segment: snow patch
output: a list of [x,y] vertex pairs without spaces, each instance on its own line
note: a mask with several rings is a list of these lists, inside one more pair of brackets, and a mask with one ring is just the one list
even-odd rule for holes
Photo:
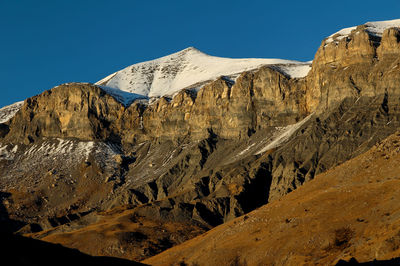
[[339,40],[340,40],[350,35],[352,31],[356,29],[356,26],[351,27],[345,28],[331,35],[326,39],[325,43],[330,43],[334,41],[334,39]]
[[[368,22],[364,24],[363,24],[366,28],[365,30],[371,35],[381,37],[384,31],[385,30],[389,28],[396,27],[400,27],[400,19],[397,19],[393,20],[384,21]],[[338,41],[349,36],[353,30],[354,30],[358,27],[357,26],[355,26],[351,27],[345,28],[329,36],[325,41],[326,44],[330,43],[334,41]]]
[[298,64],[286,64],[284,65],[277,65],[273,67],[277,69],[277,70],[287,75],[292,78],[301,78],[307,76],[307,75],[311,69],[311,65],[309,64],[300,65]]
[[7,145],[5,146],[0,146],[0,156],[5,155],[7,152]]
[[4,145],[6,146],[0,146],[0,160],[13,160],[18,149],[18,145],[15,145],[15,146],[11,148],[11,146],[9,149],[9,145]]
[[139,99],[149,99],[145,96],[143,96],[138,94],[125,91],[108,87],[100,85],[96,85],[98,86],[109,94],[113,97],[118,101],[126,106],[126,107],[130,105],[134,100]]
[[79,153],[84,155],[86,161],[88,158],[94,147],[94,142],[92,141],[88,141],[90,142],[82,142],[78,143],[78,145],[77,149]]
[[20,110],[24,102],[22,101],[0,108],[0,124],[3,123],[7,122],[9,120],[13,117],[14,117],[16,113]]
[[398,27],[400,27],[400,19],[396,19],[394,20],[382,21],[372,22],[368,22],[365,24],[363,24],[367,27],[366,29],[370,34],[381,37],[384,31],[385,30],[389,28]]
[[236,155],[235,157],[238,157],[248,152],[256,143],[254,143],[250,145],[245,149]]
[[48,157],[66,156],[70,159],[76,161],[85,158],[86,161],[88,157],[92,151],[94,147],[94,142],[90,141],[86,142],[82,141],[78,142],[71,140],[58,138],[52,141],[46,141],[40,144],[33,144],[25,153],[26,158],[33,158],[37,156],[37,154],[43,154]]
[[295,124],[289,125],[285,127],[277,127],[277,133],[273,135],[273,140],[267,145],[259,151],[254,154],[256,155],[260,154],[277,147],[289,140],[289,139],[300,127],[312,117],[313,113],[308,116],[302,120]]
[[18,150],[18,145],[16,145],[12,148],[11,152],[16,153]]

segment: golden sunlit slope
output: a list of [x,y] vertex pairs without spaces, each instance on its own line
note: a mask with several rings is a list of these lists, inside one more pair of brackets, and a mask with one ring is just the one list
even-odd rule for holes
[[326,172],[278,201],[273,202],[237,219],[217,227],[202,235],[144,261],[152,265],[281,265],[332,265],[343,259],[347,260],[353,257],[362,262],[377,260],[389,260],[400,255],[400,133],[396,133],[377,145],[367,152]]

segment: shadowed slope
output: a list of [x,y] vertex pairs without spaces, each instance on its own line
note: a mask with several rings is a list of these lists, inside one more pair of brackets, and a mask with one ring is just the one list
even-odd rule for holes
[[145,261],[153,265],[172,265],[179,260],[189,265],[222,265],[236,262],[254,265],[259,263],[267,265],[295,265],[299,264],[330,265],[337,263],[341,259],[348,260],[353,257],[362,263],[376,260],[388,260],[400,256],[400,212],[398,191],[400,187],[399,167],[400,157],[400,134],[396,133],[366,153],[355,158],[318,176],[313,180],[279,200],[216,228],[196,238]]
[[93,257],[82,253],[77,250],[65,248],[60,245],[56,245],[41,241],[14,235],[8,234],[2,234],[0,235],[2,250],[2,263],[6,262],[9,264],[2,264],[5,265],[58,265],[62,266],[71,265],[145,265],[137,262],[108,257]]

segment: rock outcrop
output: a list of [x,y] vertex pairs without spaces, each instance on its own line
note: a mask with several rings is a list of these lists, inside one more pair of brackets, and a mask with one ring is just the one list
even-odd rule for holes
[[122,105],[98,87],[84,84],[75,84],[71,86],[67,85],[62,85],[47,91],[37,96],[27,99],[19,112],[11,119],[10,126],[10,131],[5,140],[28,143],[34,142],[35,139],[46,137],[75,138],[83,140],[103,139],[105,140],[113,136],[118,128],[116,121],[121,119],[124,110]]

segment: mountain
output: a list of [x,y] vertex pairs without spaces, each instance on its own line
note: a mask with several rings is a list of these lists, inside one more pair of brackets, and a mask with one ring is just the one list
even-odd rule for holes
[[[172,55],[126,68],[94,84],[86,83],[70,83],[61,85],[25,100],[22,106],[13,108],[15,115],[9,115],[0,126],[0,214],[7,230],[76,248],[95,256],[102,255],[141,260],[263,206],[273,204],[323,173],[367,151],[377,143],[397,131],[400,124],[399,100],[400,96],[400,32],[397,21],[368,23],[333,35],[323,40],[311,64],[272,59],[228,59],[212,57],[190,48]],[[102,239],[93,246],[93,239]]]

